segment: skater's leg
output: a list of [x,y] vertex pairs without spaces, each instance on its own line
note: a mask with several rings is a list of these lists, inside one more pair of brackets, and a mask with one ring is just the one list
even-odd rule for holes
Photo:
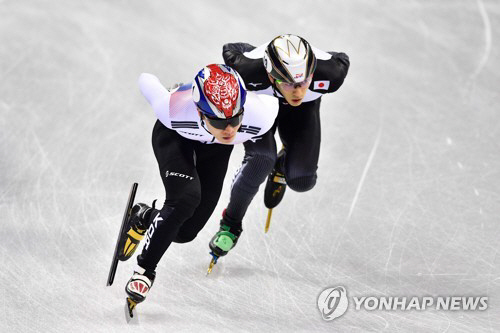
[[316,171],[317,171],[320,148],[321,135],[320,116],[319,111],[321,98],[310,102],[303,103],[300,111],[293,108],[287,105],[280,106],[280,111],[278,116],[280,137],[285,147],[285,153],[283,166],[287,185],[293,190],[300,192],[304,192],[313,188],[316,183],[317,176]]
[[201,200],[200,204],[195,211],[192,217],[185,221],[179,230],[175,242],[184,243],[192,241],[203,228],[213,212],[219,200],[223,185],[231,152],[234,147],[231,145],[201,145],[196,147],[196,167],[201,186]]
[[[245,155],[242,165],[234,177],[232,184],[231,191],[230,201],[223,215],[220,225],[219,231],[214,235],[209,243],[214,258],[226,255],[230,249],[234,248],[242,231],[242,220],[252,199],[258,191],[260,185],[271,171],[276,159],[276,144],[274,138],[274,127],[255,142],[248,142],[244,144],[245,148]],[[211,268],[215,261],[213,261],[209,269],[211,272]]]
[[260,139],[255,142],[248,141],[244,143],[245,151],[245,155],[242,164],[240,168],[234,177],[232,184],[230,198],[225,214],[231,219],[238,221],[242,221],[248,207],[259,188],[273,168],[276,158],[276,143],[274,137],[275,127],[265,134]]
[[151,214],[150,223],[146,236],[144,247],[142,252],[138,259],[139,266],[147,270],[154,271],[159,261],[177,234],[183,222],[190,218],[199,204],[201,199],[200,181],[195,167],[194,154],[194,142],[183,138],[174,131],[166,128],[158,120],[153,131],[153,147],[158,163],[165,190],[165,202],[162,209]]

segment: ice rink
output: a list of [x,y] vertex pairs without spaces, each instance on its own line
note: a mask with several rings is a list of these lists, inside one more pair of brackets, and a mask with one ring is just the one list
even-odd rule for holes
[[[493,0],[379,1],[111,1],[0,0],[0,286],[0,332],[291,332],[500,332],[500,47],[500,2]],[[172,245],[160,263],[155,284],[147,300],[138,307],[140,323],[130,326],[124,321],[124,287],[134,268],[135,258],[119,265],[113,286],[106,288],[106,279],[127,196],[132,182],[139,182],[137,202],[163,201],[164,192],[150,142],[155,115],[138,90],[137,79],[141,72],[155,73],[166,86],[180,81],[187,82],[207,63],[222,62],[221,51],[224,42],[246,42],[260,46],[282,32],[299,34],[319,49],[346,52],[351,58],[351,69],[341,90],[322,99],[322,141],[317,187],[306,193],[287,192],[283,203],[275,209],[269,234],[263,233],[267,211],[263,204],[263,186],[250,207],[238,246],[218,263],[210,277],[204,276],[210,260],[208,243],[228,202],[230,181],[243,156],[242,145],[234,150],[221,199],[210,221],[194,242]],[[349,296],[401,297],[488,296],[488,310],[357,310],[352,302],[344,316],[325,322],[317,306],[318,295],[327,287],[344,286]]]

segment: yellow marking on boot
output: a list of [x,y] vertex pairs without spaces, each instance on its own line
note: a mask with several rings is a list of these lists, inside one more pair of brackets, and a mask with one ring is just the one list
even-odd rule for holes
[[125,256],[129,256],[134,250],[135,246],[135,242],[134,244],[130,239],[131,238],[127,238],[125,246],[123,250],[123,252]]
[[130,229],[127,234],[131,237],[134,238],[134,239],[139,241],[143,239],[144,235],[139,234],[139,233],[132,229]]
[[286,184],[286,179],[284,177],[277,174],[273,179],[273,182],[282,184]]
[[127,256],[131,255],[134,252],[136,245],[137,244],[131,243],[131,246],[127,248],[127,250],[125,254]]
[[267,233],[269,229],[271,220],[272,212],[273,209],[271,207],[269,210],[268,208],[268,212],[265,228],[265,233]]
[[127,250],[129,247],[131,243],[130,238],[127,237],[126,243],[125,244],[123,250],[124,255],[126,255],[127,251]]
[[281,191],[283,186],[280,185],[273,193],[272,196],[274,197],[278,195],[278,193],[279,195]]

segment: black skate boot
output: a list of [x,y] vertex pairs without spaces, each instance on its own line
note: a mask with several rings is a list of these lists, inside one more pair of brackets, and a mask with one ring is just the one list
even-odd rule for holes
[[264,204],[268,209],[268,213],[265,228],[265,234],[269,230],[273,208],[279,204],[283,198],[286,188],[286,181],[284,171],[284,161],[285,151],[284,146],[279,153],[273,170],[269,176],[266,185],[264,193]]
[[125,230],[125,232],[122,236],[120,241],[118,259],[121,261],[127,261],[135,252],[146,231],[149,226],[149,218],[154,208],[155,201],[152,208],[147,205],[142,203],[135,204],[132,208],[129,221],[127,222],[128,226]]
[[282,148],[278,155],[274,168],[272,172],[268,177],[266,184],[264,195],[264,203],[267,209],[271,209],[275,207],[280,203],[283,198],[286,188],[286,181],[284,171],[284,162],[285,150]]
[[209,246],[211,251],[212,259],[208,270],[207,275],[211,272],[214,265],[216,264],[219,257],[224,256],[232,249],[234,248],[241,234],[242,230],[242,222],[230,218],[226,215],[224,209],[223,216],[220,222],[220,228],[218,232],[214,235],[209,243]]
[[136,305],[144,301],[154,282],[155,276],[155,272],[143,269],[142,267],[138,266],[134,272],[133,275],[127,283],[125,290],[128,296],[126,302],[127,300],[127,307],[129,319],[134,317],[134,310]]

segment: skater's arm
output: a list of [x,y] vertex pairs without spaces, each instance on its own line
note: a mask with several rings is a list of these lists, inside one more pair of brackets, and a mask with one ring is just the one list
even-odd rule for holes
[[270,83],[262,59],[264,52],[265,45],[259,46],[257,48],[250,44],[244,43],[228,43],[223,46],[223,57],[225,64],[235,69],[240,74],[244,81],[247,89],[254,91],[267,89],[270,85]]
[[139,78],[139,85],[141,92],[153,108],[158,118],[165,126],[169,127],[170,122],[169,119],[169,108],[170,92],[162,85],[157,77],[151,74],[146,73],[142,73]]
[[236,68],[239,64],[241,60],[241,55],[245,52],[251,51],[256,48],[250,44],[244,43],[228,43],[223,46],[223,51],[222,53],[225,64],[231,67]]
[[142,73],[139,78],[139,86],[141,91],[144,96],[152,106],[159,101],[169,95],[169,93],[166,88],[162,85],[157,77],[151,74],[147,73]]
[[316,48],[312,47],[317,59],[317,66],[314,74],[313,83],[309,89],[322,94],[329,93],[337,91],[342,85],[347,74],[350,64],[349,58],[346,53],[338,52],[326,52]]
[[332,78],[333,84],[330,92],[338,90],[343,83],[345,78],[347,75],[350,64],[349,58],[346,53],[338,52],[327,52],[332,55],[332,57],[329,63],[329,71]]

